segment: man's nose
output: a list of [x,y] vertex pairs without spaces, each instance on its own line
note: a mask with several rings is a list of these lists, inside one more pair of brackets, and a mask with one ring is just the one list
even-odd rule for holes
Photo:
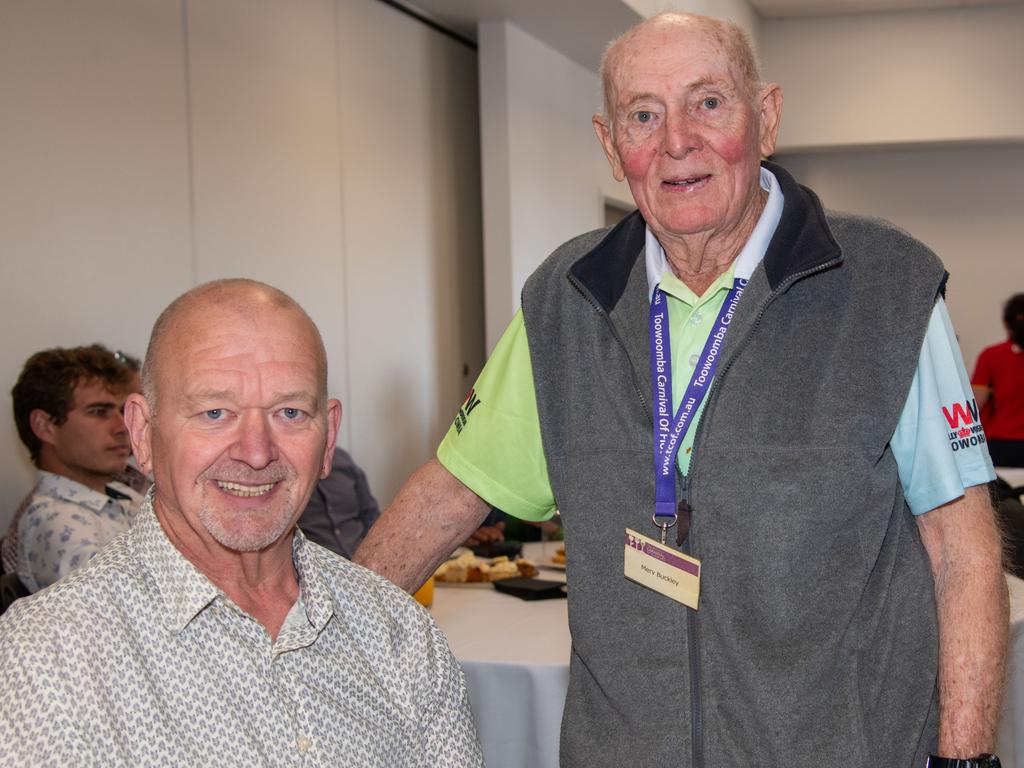
[[260,469],[266,466],[277,458],[277,451],[268,417],[263,413],[256,411],[248,411],[243,413],[240,418],[236,438],[228,454],[232,459],[244,462],[254,469]]
[[123,413],[122,411],[114,411],[110,419],[111,430],[114,435],[118,435],[127,434],[127,429]]
[[691,151],[700,148],[702,140],[697,122],[683,111],[670,110],[666,116],[663,143],[664,152],[674,158],[680,159],[684,157]]

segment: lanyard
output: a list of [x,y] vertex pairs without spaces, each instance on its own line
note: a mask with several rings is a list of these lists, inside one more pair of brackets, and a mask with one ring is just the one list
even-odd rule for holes
[[737,277],[724,301],[713,328],[708,337],[693,375],[673,419],[671,411],[672,382],[670,337],[667,300],[659,285],[655,289],[649,316],[650,359],[654,409],[654,460],[656,495],[653,519],[662,532],[661,537],[664,544],[669,527],[675,525],[677,517],[675,473],[676,458],[683,439],[692,423],[692,418],[706,395],[716,371],[719,354],[738,302],[748,281]]

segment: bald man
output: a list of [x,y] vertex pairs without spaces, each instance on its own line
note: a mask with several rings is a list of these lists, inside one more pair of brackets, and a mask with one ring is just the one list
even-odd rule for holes
[[0,705],[0,765],[258,765],[461,766],[482,764],[462,675],[441,633],[426,612],[392,584],[305,539],[295,525],[318,479],[328,473],[341,413],[340,403],[326,396],[326,354],[315,324],[291,298],[270,286],[242,279],[205,283],[175,300],[154,326],[142,376],[143,394],[129,397],[124,415],[140,467],[156,479],[135,526],[77,574],[17,605],[0,619],[0,665],[7,683]]

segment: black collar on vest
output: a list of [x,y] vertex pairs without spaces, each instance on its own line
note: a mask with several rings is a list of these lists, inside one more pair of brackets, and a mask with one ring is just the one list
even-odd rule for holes
[[[764,264],[770,286],[773,290],[788,276],[816,268],[841,257],[841,250],[831,234],[820,201],[812,191],[800,185],[781,166],[766,161],[761,164],[775,175],[785,199],[782,217],[765,255]],[[610,230],[595,248],[575,262],[570,269],[571,274],[585,286],[606,311],[612,311],[621,296],[637,258],[643,258],[646,225],[638,210]]]

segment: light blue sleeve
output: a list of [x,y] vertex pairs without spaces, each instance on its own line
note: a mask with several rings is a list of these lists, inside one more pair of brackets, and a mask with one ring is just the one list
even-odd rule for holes
[[991,481],[995,476],[968,376],[945,303],[940,297],[936,302],[925,336],[916,372],[902,413],[891,442],[905,496],[913,514],[919,515],[962,496],[965,488]]

